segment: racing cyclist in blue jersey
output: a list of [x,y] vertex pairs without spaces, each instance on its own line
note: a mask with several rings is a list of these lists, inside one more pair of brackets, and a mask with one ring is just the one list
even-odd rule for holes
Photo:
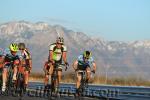
[[88,82],[90,78],[91,74],[91,66],[93,66],[93,68],[92,72],[95,73],[96,69],[96,64],[94,60],[90,51],[84,51],[84,53],[78,56],[77,60],[74,61],[73,66],[74,69],[77,73],[76,72],[77,77],[76,86],[76,92],[78,93],[79,92],[79,88],[81,79],[81,74],[79,74],[78,71],[82,70],[86,70],[86,76],[87,74],[86,79],[87,77],[86,81]]
[[17,66],[19,66],[20,60],[18,54],[17,56],[18,49],[18,45],[16,43],[12,43],[11,45],[10,43],[9,49],[10,50],[5,53],[7,54],[4,54],[4,63],[2,75],[2,81],[3,79],[2,88],[2,92],[5,92],[7,79],[8,70],[11,65],[14,65],[12,66],[13,68],[13,72],[14,72],[13,76],[13,80],[11,81],[15,81],[16,79],[17,70]]

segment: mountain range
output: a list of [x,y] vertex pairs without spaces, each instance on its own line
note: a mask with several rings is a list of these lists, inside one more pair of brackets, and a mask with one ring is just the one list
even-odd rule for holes
[[68,57],[68,61],[70,65],[69,72],[73,70],[72,66],[72,62],[76,59],[78,55],[82,54],[84,50],[88,50],[92,51],[93,59],[94,57],[96,64],[97,62],[97,70],[96,74],[99,75],[104,75],[108,74],[110,76],[126,76],[124,77],[132,76],[136,76],[140,78],[150,79],[149,77],[150,73],[149,74],[150,68],[150,40],[138,41],[140,40],[127,42],[121,41],[111,41],[105,40],[100,37],[94,36],[89,36],[85,33],[81,32],[76,32],[59,25],[51,25],[47,23],[41,22],[34,23],[25,21],[11,21],[13,22],[4,23],[0,25],[0,48],[7,48],[10,43],[13,42],[25,42],[30,51],[32,55],[33,63],[33,72],[41,72],[43,68],[44,63],[47,59],[49,50],[49,45],[55,42],[55,40],[58,35],[63,36],[65,41],[65,45],[67,46]]

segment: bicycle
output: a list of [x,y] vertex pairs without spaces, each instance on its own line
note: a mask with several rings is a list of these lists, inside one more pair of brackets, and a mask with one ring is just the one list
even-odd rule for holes
[[2,88],[2,74],[3,68],[0,68],[0,91]]
[[[86,93],[86,89],[88,88],[88,83],[86,75],[87,77],[86,73],[87,75],[86,70],[78,70],[77,74],[80,74],[81,76],[80,87],[79,85],[78,94],[79,100],[84,98],[80,98],[83,97],[87,94],[84,93]],[[90,71],[94,74],[96,73],[94,71]]]
[[[9,95],[11,94],[14,89],[14,82],[12,81],[13,77],[13,70],[14,64],[13,66],[13,61],[9,62],[6,62],[4,66],[7,66],[5,65],[9,66],[7,78],[6,86],[6,90],[4,94]],[[8,64],[10,65],[7,65]]]
[[24,87],[25,82],[24,79],[25,81],[24,72],[24,67],[20,66],[16,67],[18,68],[17,77],[17,81],[16,79],[15,85],[14,94],[17,94],[20,98],[21,99],[22,98],[25,91],[24,92],[25,88],[25,85]]
[[[47,90],[49,90],[48,93],[49,91],[48,98],[51,99],[51,97],[56,96],[57,98],[57,95],[59,91],[58,92],[59,87],[55,85],[57,84],[56,83],[58,76],[58,71],[59,71],[63,70],[58,67],[65,66],[65,68],[66,66],[65,71],[67,70],[67,66],[64,64],[60,64],[56,63],[54,64],[54,68],[51,78],[52,79],[48,81],[51,81],[51,85],[48,86],[49,89]],[[58,82],[58,84],[59,84],[59,83]]]
[[87,83],[86,79],[87,81],[86,76],[86,70],[79,70],[78,73],[79,74],[81,75],[81,79],[80,84],[78,92],[79,91],[78,95],[79,93],[79,96],[84,96],[84,92],[88,85],[88,81]]

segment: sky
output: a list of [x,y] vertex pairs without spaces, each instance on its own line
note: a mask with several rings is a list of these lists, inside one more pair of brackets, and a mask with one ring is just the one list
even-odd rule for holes
[[11,21],[19,21],[21,20],[33,22],[37,22],[42,21],[50,24],[51,25],[58,24],[62,25],[68,29],[73,29],[71,30],[83,32],[91,36],[104,38],[102,39],[106,40],[111,41],[127,41],[146,40],[150,40],[150,0],[0,0],[0,24],[5,23]]

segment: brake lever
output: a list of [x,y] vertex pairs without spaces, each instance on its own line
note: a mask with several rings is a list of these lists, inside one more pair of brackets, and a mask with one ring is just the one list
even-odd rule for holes
[[68,67],[66,65],[65,70],[66,71],[67,71]]
[[94,70],[90,71],[94,74],[95,74],[95,71]]

